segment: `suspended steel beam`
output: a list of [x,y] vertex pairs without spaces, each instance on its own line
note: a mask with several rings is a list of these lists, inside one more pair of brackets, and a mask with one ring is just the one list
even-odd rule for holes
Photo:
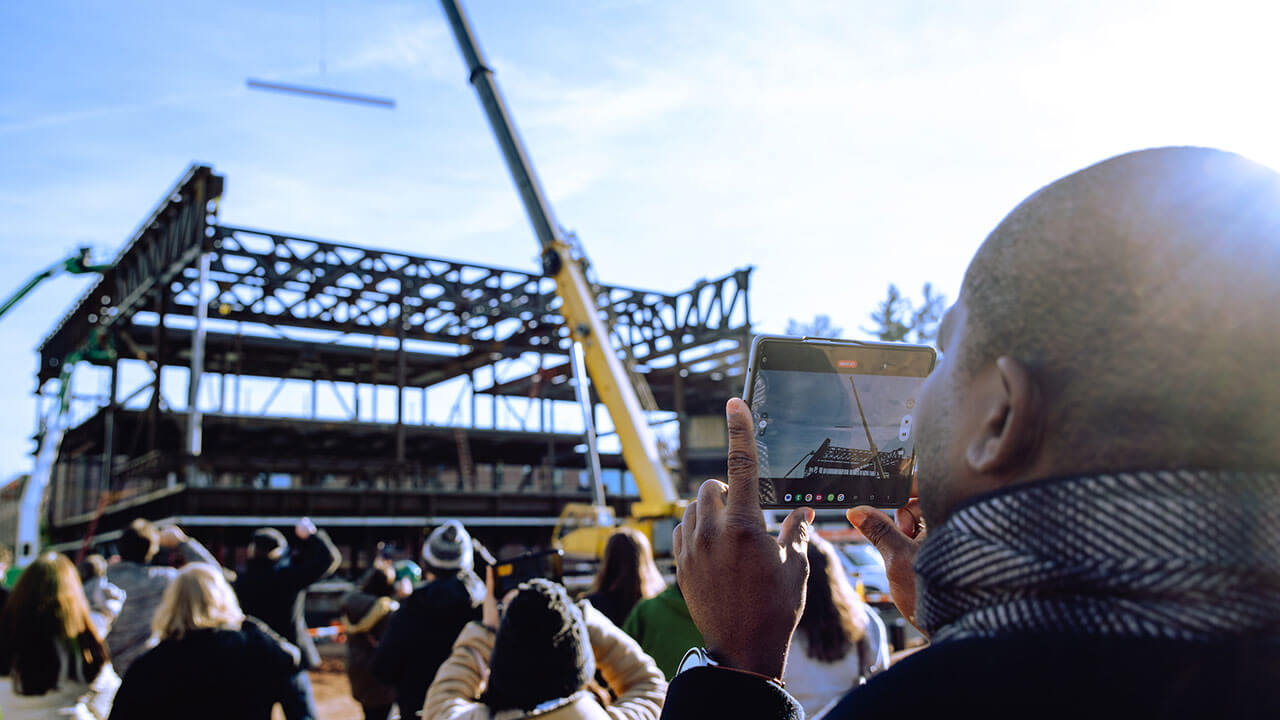
[[305,95],[327,99],[384,107],[390,109],[394,109],[396,104],[394,99],[378,97],[296,85],[269,82],[250,78],[246,80],[248,88],[252,89]]

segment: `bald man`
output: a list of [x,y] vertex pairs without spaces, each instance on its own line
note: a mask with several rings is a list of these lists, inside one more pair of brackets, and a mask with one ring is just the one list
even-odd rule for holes
[[[1276,717],[1280,709],[1280,175],[1238,156],[1204,148],[1164,148],[1118,156],[1061,179],[1025,199],[989,236],[970,263],[957,304],[947,312],[938,341],[943,358],[926,383],[917,406],[919,498],[893,519],[876,509],[854,508],[848,518],[885,555],[896,605],[932,643],[842,698],[826,717]],[[775,540],[761,517],[749,410],[736,398],[727,407],[730,436],[728,484],[708,480],[674,532],[679,583],[708,646],[672,680],[663,717],[793,718],[802,712],[777,681],[804,601],[810,509],[794,511]]]

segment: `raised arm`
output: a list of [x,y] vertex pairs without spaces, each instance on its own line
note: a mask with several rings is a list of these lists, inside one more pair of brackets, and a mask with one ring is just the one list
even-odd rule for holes
[[729,435],[728,484],[709,479],[701,486],[697,500],[690,504],[672,535],[678,580],[693,619],[706,640],[706,649],[720,667],[699,667],[677,674],[671,682],[663,710],[663,718],[735,717],[786,720],[802,716],[799,704],[784,691],[780,683],[790,639],[802,612],[808,568],[806,553],[813,512],[810,508],[797,509],[784,521],[777,539],[768,534],[759,502],[757,459],[750,412],[742,400],[734,398],[726,406]]
[[[467,714],[480,704],[476,700],[489,675],[488,658],[492,655],[495,632],[478,622],[470,622],[464,628],[455,642],[450,656],[441,666],[429,688],[421,717],[436,720],[452,720]],[[413,713],[413,709],[404,709],[403,714]]]
[[295,533],[300,542],[299,554],[292,558],[284,572],[286,581],[296,589],[301,590],[335,571],[341,562],[341,555],[324,530],[318,530],[309,519],[303,518],[295,528]]
[[591,645],[597,667],[610,687],[619,696],[606,710],[614,720],[650,720],[657,718],[662,707],[667,687],[662,673],[652,658],[645,654],[636,641],[616,626],[605,615],[584,601],[583,609]]

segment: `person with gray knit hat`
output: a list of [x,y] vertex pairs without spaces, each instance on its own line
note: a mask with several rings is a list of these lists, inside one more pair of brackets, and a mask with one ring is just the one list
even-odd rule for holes
[[474,566],[472,539],[462,524],[455,520],[448,520],[429,535],[422,549],[422,558],[429,571],[437,575],[443,575],[450,571],[472,571]]
[[[587,602],[575,604],[561,585],[546,579],[532,579],[508,594],[501,617],[491,590],[486,599],[483,622],[470,622],[460,634],[447,661],[442,665],[428,693],[421,717],[437,720],[512,720],[535,717],[545,720],[589,720],[625,717],[631,720],[656,719],[661,711],[666,685],[658,665],[640,649],[639,645]],[[616,698],[610,703],[608,694],[593,683],[597,669]]]
[[400,608],[392,617],[372,664],[374,676],[381,682],[396,688],[396,702],[404,718],[411,718],[423,705],[427,690],[440,666],[448,656],[454,641],[467,622],[480,619],[485,585],[474,572],[474,543],[464,526],[456,520],[449,520],[433,530],[424,543],[421,554],[427,581],[401,602]]

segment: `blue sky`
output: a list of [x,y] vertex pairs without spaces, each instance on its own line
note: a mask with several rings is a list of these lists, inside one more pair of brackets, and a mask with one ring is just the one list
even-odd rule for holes
[[[1274,13],[1264,3],[1092,2],[766,2],[753,0],[549,2],[472,0],[465,5],[563,225],[579,233],[603,281],[674,291],[745,265],[755,265],[751,308],[759,330],[780,331],[788,320],[823,313],[855,335],[891,281],[915,292],[929,280],[954,299],[966,262],[989,229],[1023,196],[1064,173],[1122,151],[1164,144],[1214,144],[1280,166],[1280,112],[1272,78],[1280,60]],[[193,160],[210,163],[229,180],[220,215],[223,222],[533,270],[536,246],[438,6],[433,2],[49,2],[0,5],[0,293],[83,243],[112,258],[162,193]],[[89,282],[65,277],[43,287],[1,325],[0,478],[29,468],[36,346]],[[323,86],[396,98],[393,111],[249,91],[246,77]]]

